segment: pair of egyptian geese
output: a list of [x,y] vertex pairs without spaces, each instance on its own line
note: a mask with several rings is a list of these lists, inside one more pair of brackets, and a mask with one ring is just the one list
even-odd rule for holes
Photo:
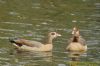
[[[16,50],[25,51],[52,51],[53,47],[52,40],[57,37],[60,36],[62,36],[56,32],[50,32],[48,35],[47,43],[43,44],[43,43],[37,41],[33,41],[19,38],[10,38],[9,41],[18,49]],[[79,51],[79,52],[83,51],[83,52],[87,51],[87,46],[85,42],[85,41],[80,34],[80,32],[78,28],[74,27],[72,31],[72,36],[68,42],[69,42],[68,47],[67,45],[66,50],[74,52],[72,51]]]

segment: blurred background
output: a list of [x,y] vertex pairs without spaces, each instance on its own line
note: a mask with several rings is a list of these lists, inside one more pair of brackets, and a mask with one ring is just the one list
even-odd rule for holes
[[[70,63],[70,60],[66,51],[65,50],[66,46],[68,45],[67,42],[68,40],[71,36],[71,32],[72,28],[76,25],[80,28],[81,34],[86,40],[87,41],[88,49],[87,53],[84,55],[82,55],[81,60],[78,62],[88,62],[87,64],[91,63],[95,65],[95,66],[99,66],[100,62],[99,63],[100,59],[100,0],[0,0],[0,66],[48,66],[70,66],[69,61]],[[63,37],[58,37],[57,39],[53,41],[54,48],[52,52],[31,53],[15,53],[15,51],[13,47],[9,41],[8,40],[9,37],[19,37],[31,40],[42,41],[46,36],[48,32],[52,32],[50,31],[55,31],[63,35],[61,36]],[[82,66],[81,64],[78,66]]]

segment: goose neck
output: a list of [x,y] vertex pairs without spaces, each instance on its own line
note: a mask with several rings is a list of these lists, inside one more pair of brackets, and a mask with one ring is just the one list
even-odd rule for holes
[[48,35],[47,44],[52,44],[52,42],[53,38],[49,36]]

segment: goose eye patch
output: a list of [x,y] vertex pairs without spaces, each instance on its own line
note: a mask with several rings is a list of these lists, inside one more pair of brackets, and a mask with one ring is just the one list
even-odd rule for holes
[[55,33],[51,33],[51,35],[55,35]]

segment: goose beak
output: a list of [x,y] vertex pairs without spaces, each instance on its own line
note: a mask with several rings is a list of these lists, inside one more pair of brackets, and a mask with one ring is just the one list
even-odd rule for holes
[[57,36],[61,36],[61,34],[57,34]]

